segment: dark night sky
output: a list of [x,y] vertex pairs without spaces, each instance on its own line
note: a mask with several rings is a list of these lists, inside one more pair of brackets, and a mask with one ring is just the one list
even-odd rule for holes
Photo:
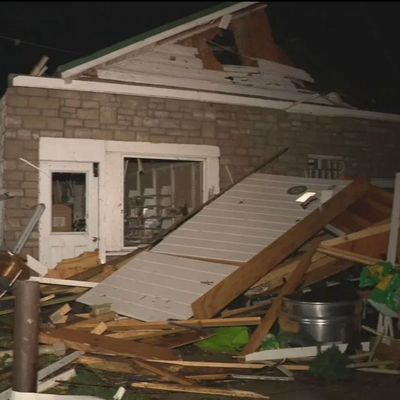
[[[323,92],[336,91],[342,94],[346,100],[362,108],[388,112],[400,113],[400,56],[397,43],[400,31],[398,20],[400,2],[269,2],[267,10],[276,40],[295,62],[297,66],[307,70],[317,81]],[[8,73],[27,74],[43,54],[50,56],[49,75],[57,66],[150,29],[214,5],[217,2],[110,2],[0,2],[0,95],[5,91]],[[31,45],[23,42],[28,42],[55,48],[49,49]],[[18,39],[22,42],[10,40],[4,37]]]

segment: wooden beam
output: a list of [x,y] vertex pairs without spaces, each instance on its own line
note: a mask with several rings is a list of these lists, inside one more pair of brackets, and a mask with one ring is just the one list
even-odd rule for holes
[[[193,327],[197,328],[216,327],[238,326],[249,325],[258,325],[260,321],[260,317],[245,317],[241,318],[224,318],[218,319],[188,320],[176,321],[180,327]],[[159,330],[175,328],[177,326],[172,323],[164,321],[146,322],[142,322],[134,320],[117,320],[107,322],[108,330],[112,331],[127,330],[142,330],[161,329]],[[85,324],[84,320],[77,328],[82,329],[92,329],[98,324],[95,322]]]
[[266,399],[269,399],[269,397],[254,392],[239,390],[222,389],[206,387],[194,386],[184,386],[169,384],[165,384],[145,382],[140,382],[136,383],[132,383],[130,387],[137,388],[147,389],[154,390],[161,390],[169,392],[177,392],[192,393],[208,395],[217,396],[222,396],[238,398]]
[[195,301],[192,305],[193,314],[197,318],[209,318],[215,315],[232,301],[253,285],[259,279],[271,270],[305,242],[320,231],[323,227],[329,223],[349,206],[362,197],[366,192],[368,185],[365,180],[359,179],[353,182],[330,199],[322,206],[311,213],[251,259],[245,264],[227,277],[205,294]]
[[52,329],[40,333],[39,342],[47,344],[53,344],[61,341],[69,348],[82,351],[126,356],[136,358],[159,358],[173,360],[178,359],[178,352],[161,347],[138,343],[125,340],[96,335],[80,331],[65,329]]
[[341,249],[333,247],[320,245],[317,250],[319,252],[337,258],[355,262],[356,263],[368,265],[373,265],[378,264],[384,262],[384,260],[367,256],[360,254]]
[[157,360],[151,359],[153,360],[146,360],[153,363],[159,363],[172,365],[176,365],[184,367],[210,368],[238,369],[261,369],[272,365],[266,362],[265,364],[259,363],[242,363],[216,362],[196,361],[164,360]]
[[284,297],[294,292],[301,283],[304,275],[311,263],[312,257],[317,247],[321,240],[318,238],[313,240],[311,246],[298,262],[297,266],[290,275],[289,278],[281,290],[277,298],[275,298],[260,324],[252,335],[249,341],[241,353],[245,355],[255,351],[259,348],[266,336],[276,321],[278,317],[282,307]]
[[387,255],[387,261],[394,265],[395,265],[396,261],[397,252],[398,244],[398,235],[399,227],[400,219],[399,221],[400,215],[400,173],[396,173],[395,184],[395,191],[392,210],[390,232],[388,248]]
[[353,233],[348,234],[340,237],[328,240],[321,242],[321,245],[326,246],[337,246],[351,242],[377,235],[377,234],[386,233],[390,230],[390,223],[383,224],[372,226]]

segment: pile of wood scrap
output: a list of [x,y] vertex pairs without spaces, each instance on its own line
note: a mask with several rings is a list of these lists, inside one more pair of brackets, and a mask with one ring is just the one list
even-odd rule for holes
[[[49,306],[40,335],[40,343],[47,345],[63,344],[66,348],[83,353],[75,361],[82,366],[106,371],[124,376],[134,390],[159,390],[247,398],[269,398],[263,394],[247,391],[221,388],[217,382],[253,379],[287,381],[294,380],[293,371],[308,371],[309,364],[280,363],[276,360],[315,357],[317,348],[286,349],[257,351],[278,320],[284,297],[313,284],[323,281],[357,264],[370,265],[385,260],[391,228],[392,195],[370,186],[364,178],[345,183],[327,201],[307,210],[301,210],[302,216],[297,222],[288,224],[280,235],[244,261],[216,259],[210,254],[208,258],[164,253],[157,249],[138,251],[105,264],[98,264],[95,255],[87,254],[80,258],[62,263],[53,272],[53,280],[42,280],[42,306]],[[240,354],[226,362],[227,355],[216,361],[203,361],[205,355],[196,353],[197,361],[185,359],[183,347],[213,337],[215,327],[248,327],[252,335]],[[386,366],[385,360],[374,361],[367,343],[364,352],[354,358],[354,368],[368,368]],[[242,295],[255,288],[267,296],[264,302],[248,306],[232,306]],[[145,298],[132,297],[128,289],[132,287],[128,279],[147,290]],[[327,230],[342,235],[333,239],[326,239],[321,233]],[[204,218],[200,215],[196,223],[204,223]],[[168,281],[176,286],[165,289]],[[139,308],[144,318],[136,317]],[[227,247],[226,254],[236,254]],[[248,185],[260,179],[256,176]],[[288,179],[283,189],[293,181]],[[154,275],[163,277],[158,282]],[[81,281],[81,287],[77,287],[76,281]]]

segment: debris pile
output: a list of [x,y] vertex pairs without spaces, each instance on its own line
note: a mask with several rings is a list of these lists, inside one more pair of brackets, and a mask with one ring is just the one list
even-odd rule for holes
[[[83,254],[79,257],[61,262],[43,276],[44,267],[38,261],[25,263],[15,254],[3,254],[0,258],[4,292],[0,314],[3,319],[2,334],[11,334],[10,318],[14,312],[12,286],[14,281],[39,283],[41,318],[38,353],[65,357],[38,371],[38,391],[46,391],[55,386],[70,389],[80,384],[69,380],[76,375],[75,367],[99,371],[99,385],[117,390],[121,399],[127,391],[162,391],[242,398],[270,398],[265,394],[231,387],[237,381],[293,381],[300,373],[310,373],[328,382],[351,377],[354,370],[399,375],[400,341],[392,319],[400,310],[398,298],[397,245],[398,221],[392,219],[393,195],[370,185],[366,180],[321,180],[253,174],[169,232],[161,242],[101,264],[97,252]],[[328,287],[337,293],[336,301],[328,300],[327,315],[311,315],[315,301],[321,306],[325,300],[305,301],[301,294],[328,292]],[[343,281],[353,287],[358,299],[349,315],[340,314],[336,305],[346,303]],[[382,302],[393,315],[378,307],[375,313],[367,304],[374,285],[391,300]],[[4,379],[11,379],[10,360],[13,353],[2,353]],[[295,318],[301,306],[302,317],[316,324],[304,330],[304,320]],[[379,318],[378,329],[371,328],[371,316]],[[321,322],[326,316],[328,323],[329,332],[322,331]],[[67,367],[71,369],[47,380],[43,379]],[[364,277],[363,291],[357,286],[360,274]],[[0,395],[0,399],[10,398],[10,389]],[[232,205],[230,213],[223,209],[228,204]],[[305,193],[312,193],[299,202]],[[386,254],[395,254],[392,260]]]

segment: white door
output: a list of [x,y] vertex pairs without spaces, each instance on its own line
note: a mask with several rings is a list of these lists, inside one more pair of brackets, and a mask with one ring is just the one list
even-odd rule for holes
[[46,208],[41,218],[39,226],[39,259],[45,265],[52,269],[61,259],[75,257],[87,251],[92,251],[99,248],[98,219],[98,203],[99,199],[98,190],[98,164],[87,162],[43,162],[39,163],[41,169],[39,187],[39,196],[40,202],[45,204]]

